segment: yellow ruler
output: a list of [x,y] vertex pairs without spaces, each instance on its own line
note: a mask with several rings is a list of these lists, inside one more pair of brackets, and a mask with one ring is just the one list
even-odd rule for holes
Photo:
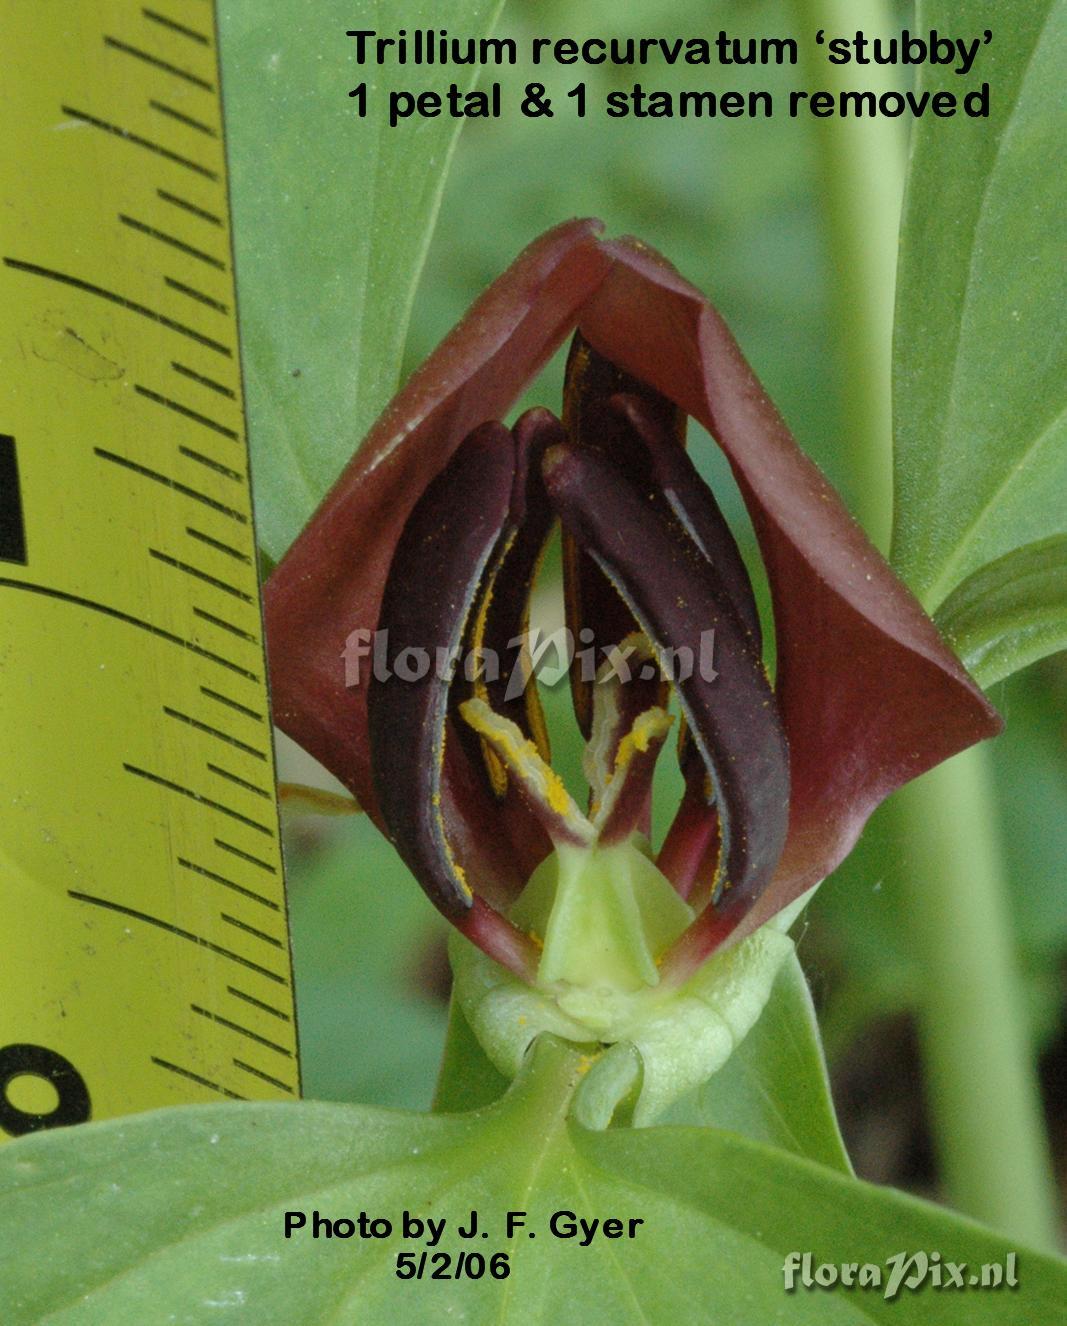
[[290,1098],[299,1091],[297,1045],[245,435],[214,10],[210,0],[76,0],[72,3],[3,0],[4,77],[0,82],[0,800],[0,1136],[189,1101]]

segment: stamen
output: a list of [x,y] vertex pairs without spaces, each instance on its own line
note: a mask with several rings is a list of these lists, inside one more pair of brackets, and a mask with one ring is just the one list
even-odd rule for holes
[[481,699],[475,698],[462,703],[460,710],[463,718],[492,748],[508,771],[519,781],[529,799],[532,808],[555,843],[590,845],[596,837],[593,826],[576,804],[557,773],[544,760],[533,741],[526,737],[514,722],[496,713]]
[[636,831],[647,832],[654,770],[658,754],[673,720],[663,709],[656,707],[641,714],[619,745],[612,777],[594,822],[600,841],[606,845],[629,837]]
[[[649,708],[661,689],[654,651],[645,636],[638,631],[632,631],[616,647],[608,661],[598,670],[592,696],[592,722],[583,757],[583,770],[591,789],[593,806],[599,803],[611,779],[619,744],[630,729],[638,714]],[[633,677],[635,665],[642,671],[647,663],[656,671],[652,686],[640,675]]]

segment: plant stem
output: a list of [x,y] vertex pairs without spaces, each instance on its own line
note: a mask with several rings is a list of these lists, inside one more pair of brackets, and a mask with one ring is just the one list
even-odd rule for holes
[[1030,1051],[1030,1040],[1014,951],[1011,918],[1005,891],[989,750],[972,748],[901,791],[893,805],[904,869],[902,883],[911,945],[920,968],[922,997],[920,1025],[930,1105],[946,1189],[954,1206],[1035,1246],[1056,1246],[1056,1216],[1048,1150]]
[[[1031,1242],[1053,1244],[1055,1200],[1014,950],[987,751],[971,750],[900,792],[892,807],[897,854],[908,862],[903,923],[922,969],[920,1023],[933,1118],[949,1196],[960,1209]],[[817,121],[829,242],[835,278],[837,318],[845,378],[844,420],[848,437],[846,482],[858,516],[877,546],[887,548],[892,520],[891,344],[898,228],[903,190],[904,142],[896,122],[880,119],[860,120],[833,116]],[[794,0],[803,48],[809,52],[808,87],[836,91],[849,84],[877,90],[878,67],[864,67],[861,85],[852,66],[830,66],[814,34],[886,33],[896,26],[887,0]]]
[[[814,120],[818,142],[828,246],[833,265],[835,326],[841,330],[836,349],[842,369],[843,481],[851,507],[876,545],[884,551],[889,545],[893,498],[891,432],[891,348],[898,230],[904,178],[905,140],[899,123],[884,117],[863,118],[834,115]],[[885,0],[793,0],[800,25],[799,40],[806,57],[806,89],[836,93],[846,88],[882,91],[890,87],[882,66],[863,66],[861,82],[853,65],[831,66],[814,37],[820,29],[829,37],[858,31],[877,35],[891,31],[891,10]]]

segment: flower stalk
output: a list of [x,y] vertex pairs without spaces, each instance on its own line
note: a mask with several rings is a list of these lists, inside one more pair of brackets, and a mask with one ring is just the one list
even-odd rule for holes
[[934,1130],[948,1197],[957,1208],[1036,1247],[1056,1248],[1056,1198],[1013,937],[989,758],[985,750],[973,750],[956,757],[901,792],[890,809],[903,859],[902,886],[909,945],[920,969],[920,1032]]

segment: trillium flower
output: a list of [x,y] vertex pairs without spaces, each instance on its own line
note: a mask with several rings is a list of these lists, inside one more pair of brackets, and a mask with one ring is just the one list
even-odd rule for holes
[[[685,987],[709,957],[739,944],[821,881],[845,857],[873,809],[898,786],[1000,728],[998,717],[813,463],[802,454],[714,308],[661,257],[636,240],[600,241],[596,222],[574,221],[544,234],[495,282],[393,400],[266,587],[266,613],[275,715],[280,726],[340,779],[393,842],[436,906],[511,980],[552,993],[559,1016],[610,1041],[634,1023],[630,998]],[[582,809],[554,771],[537,697],[522,641],[541,555],[556,521],[562,526],[568,627],[600,669],[571,667],[576,716],[584,734],[591,801]],[[685,450],[685,418],[700,422],[726,455],[751,518],[772,595],[776,664],[773,685],[763,667],[760,623],[746,569],[720,511]],[[647,840],[652,771],[672,724],[667,691],[675,696],[685,795],[656,855]],[[561,422],[546,410],[529,411],[512,429],[500,421],[566,337],[573,335]],[[714,667],[672,670],[669,661],[695,657],[714,631]],[[368,657],[371,636],[382,640],[379,670]],[[478,665],[491,657],[507,662],[498,674]],[[435,666],[411,670],[421,650]]]

